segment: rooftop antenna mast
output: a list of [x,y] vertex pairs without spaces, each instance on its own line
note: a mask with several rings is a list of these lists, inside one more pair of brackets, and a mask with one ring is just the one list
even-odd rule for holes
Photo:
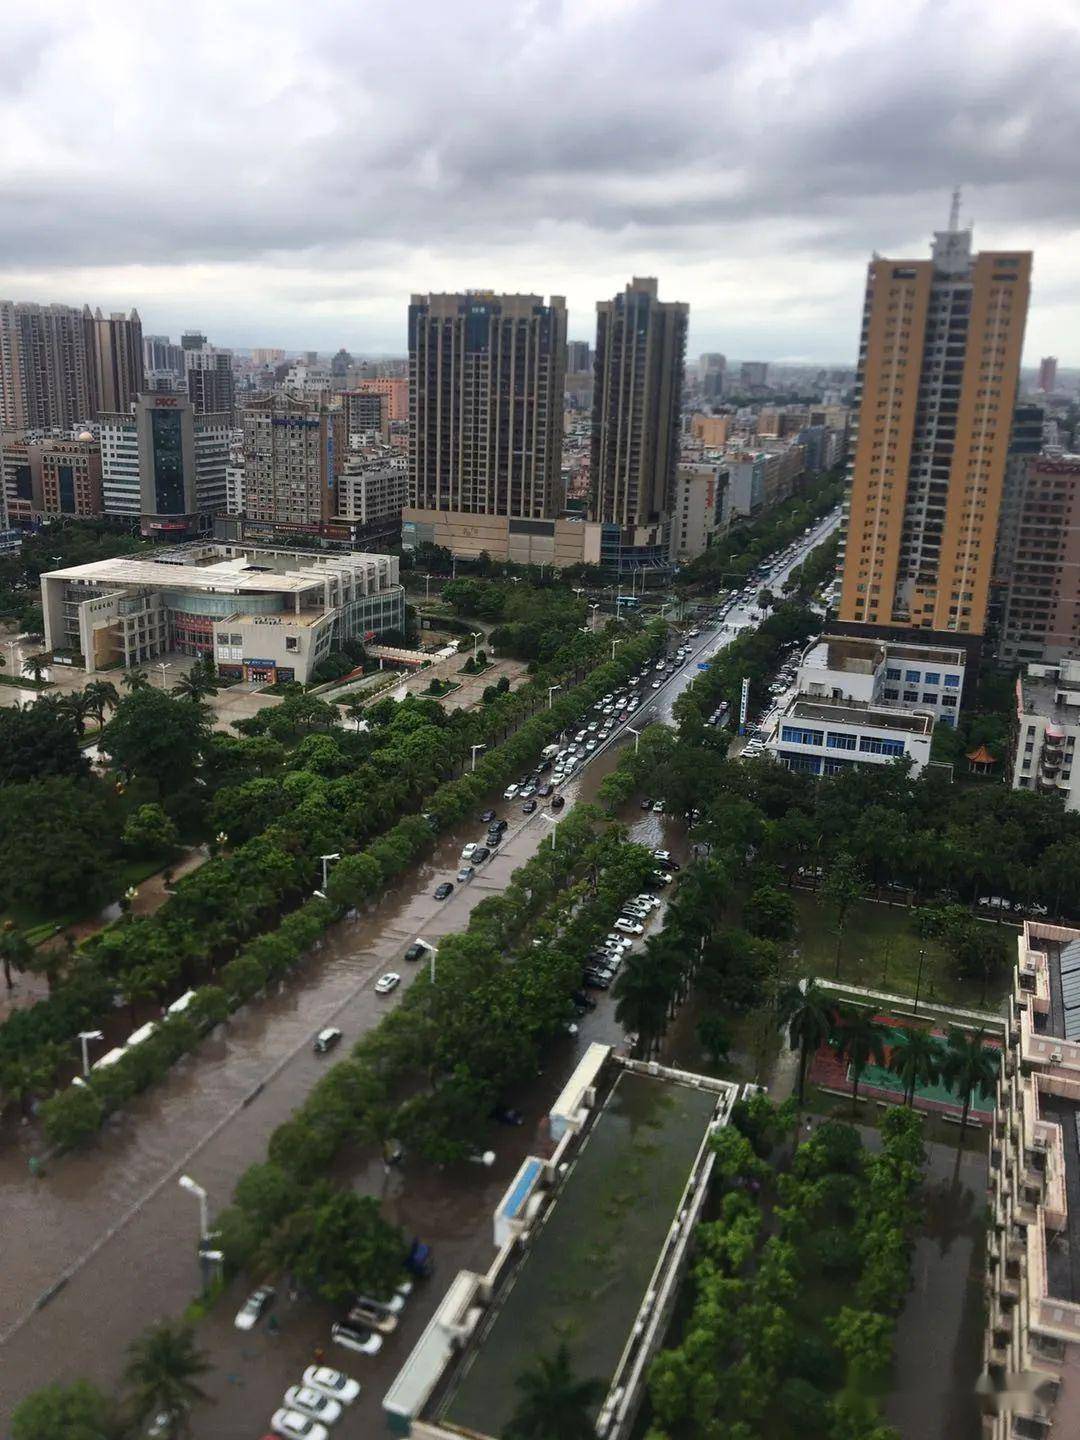
[[948,230],[955,232],[959,230],[960,226],[960,216],[961,186],[955,186],[952,193],[949,222]]

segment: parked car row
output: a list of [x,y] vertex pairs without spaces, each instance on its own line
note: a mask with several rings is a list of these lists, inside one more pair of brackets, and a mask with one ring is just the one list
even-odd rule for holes
[[612,927],[596,949],[588,955],[583,975],[583,989],[607,990],[613,982],[623,962],[624,955],[632,948],[633,940],[643,934],[662,903],[654,891],[672,884],[673,875],[680,867],[667,850],[654,850],[652,855],[657,864],[648,882],[649,888],[626,901]]

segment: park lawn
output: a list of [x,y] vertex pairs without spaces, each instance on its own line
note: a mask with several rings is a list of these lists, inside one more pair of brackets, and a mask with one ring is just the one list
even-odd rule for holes
[[[841,947],[840,980],[914,997],[921,947],[926,949],[920,999],[975,1009],[1001,1009],[1012,977],[1006,969],[988,987],[984,998],[980,982],[956,978],[948,952],[936,941],[921,942],[911,923],[912,912],[908,907],[866,900],[856,902],[848,916]],[[801,970],[809,970],[825,979],[834,979],[837,936],[835,918],[826,902],[814,892],[796,889],[792,893],[800,917],[797,941]]]
[[[26,906],[14,906],[0,914],[0,925],[9,918],[34,946],[49,938],[59,930],[86,919],[90,912],[85,908],[75,907],[48,913]],[[118,866],[118,877],[115,898],[119,898],[130,886],[137,886],[166,867],[160,858],[125,861]],[[106,907],[107,901],[93,908],[94,915]]]

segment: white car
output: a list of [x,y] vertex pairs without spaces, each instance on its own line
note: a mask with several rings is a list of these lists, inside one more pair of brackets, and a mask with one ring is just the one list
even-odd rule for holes
[[359,1395],[361,1388],[359,1383],[330,1366],[308,1366],[303,1375],[304,1385],[321,1393],[341,1404],[351,1404]]
[[[649,893],[645,892],[640,894],[636,897],[636,903],[647,907],[651,910],[659,908],[661,903],[658,897]],[[662,872],[654,872],[654,876],[658,874],[663,875],[666,882],[671,878]]]
[[598,741],[595,739],[591,739],[586,742],[586,750],[590,753],[596,749],[598,745]]
[[658,869],[652,872],[652,879],[654,883],[664,886],[669,885],[672,881],[672,875],[666,871]]
[[615,921],[614,928],[622,933],[630,935],[639,936],[644,933],[644,929],[643,925],[636,921],[629,919],[621,917]]
[[295,1410],[280,1408],[274,1414],[271,1421],[271,1430],[286,1440],[329,1440],[329,1432],[326,1426]]
[[470,842],[463,847],[460,857],[462,861],[470,861],[478,847],[478,843]]
[[285,1394],[283,1404],[288,1410],[296,1410],[328,1426],[333,1425],[340,1417],[343,1408],[336,1400],[329,1398],[316,1389],[304,1385],[291,1387]]
[[655,690],[659,689],[662,685],[662,681],[658,680],[654,680],[652,683],[651,688]]
[[367,1330],[344,1324],[337,1323],[332,1326],[331,1337],[334,1342],[359,1353],[373,1356],[381,1350],[383,1342],[382,1336]]
[[603,943],[606,948],[617,949],[621,951],[632,949],[632,942],[627,938],[611,932],[604,937]]
[[387,994],[394,990],[400,982],[401,978],[400,974],[396,972],[385,972],[377,981],[374,988],[377,994]]
[[504,792],[503,798],[506,800],[512,800],[518,795],[519,785],[511,783]]
[[658,800],[653,803],[652,809],[654,813],[660,814],[664,813],[665,806],[663,800]]
[[250,1294],[237,1314],[234,1322],[235,1328],[244,1331],[250,1331],[269,1307],[275,1295],[273,1286],[260,1286]]

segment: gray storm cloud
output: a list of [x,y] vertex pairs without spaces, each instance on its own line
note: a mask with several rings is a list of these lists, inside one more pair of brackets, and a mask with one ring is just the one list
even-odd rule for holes
[[574,332],[589,334],[592,302],[644,270],[659,272],[664,294],[692,303],[692,343],[746,353],[845,359],[852,350],[865,262],[871,249],[922,253],[955,181],[964,183],[979,242],[1036,249],[1036,287],[1029,342],[1068,357],[1080,299],[1074,264],[1080,103],[1071,80],[1080,62],[1080,14],[1050,0],[886,6],[877,0],[769,4],[634,0],[367,3],[190,5],[163,24],[160,11],[124,0],[88,7],[45,0],[32,15],[8,17],[0,61],[0,295],[138,304],[152,330],[198,321],[224,340],[401,349],[405,300],[412,289],[485,284],[568,294]]

